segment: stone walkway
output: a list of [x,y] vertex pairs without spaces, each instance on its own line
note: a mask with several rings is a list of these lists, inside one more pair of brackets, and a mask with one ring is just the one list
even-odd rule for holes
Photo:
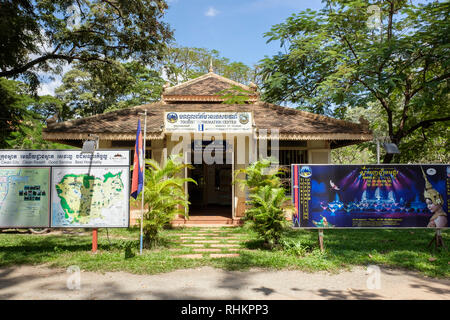
[[179,246],[178,248],[173,248],[171,250],[175,256],[188,259],[215,258],[224,258],[239,257],[239,251],[248,250],[243,247],[245,234],[232,232],[234,231],[211,227],[203,228],[188,230],[183,230],[178,233],[172,233],[171,235]]

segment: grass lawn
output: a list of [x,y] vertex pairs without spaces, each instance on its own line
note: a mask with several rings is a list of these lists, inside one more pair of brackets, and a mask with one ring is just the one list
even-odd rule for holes
[[[448,249],[437,250],[432,247],[427,247],[434,234],[433,230],[421,229],[335,230],[324,230],[325,252],[320,252],[317,239],[318,230],[289,230],[284,237],[284,250],[270,250],[264,249],[254,233],[241,227],[235,228],[222,228],[224,235],[233,236],[238,239],[240,246],[238,250],[240,257],[226,258],[211,258],[205,253],[201,259],[185,259],[176,256],[182,254],[192,254],[194,249],[181,246],[180,234],[198,235],[200,228],[178,228],[163,231],[161,243],[153,250],[144,250],[143,255],[139,255],[139,228],[119,229],[108,229],[109,238],[105,229],[99,229],[99,245],[97,254],[91,254],[92,238],[90,230],[77,229],[53,232],[45,235],[39,235],[9,232],[0,233],[0,267],[24,264],[34,265],[43,264],[53,267],[66,267],[77,264],[82,270],[103,272],[110,271],[124,271],[140,274],[152,274],[172,271],[179,269],[209,266],[233,270],[246,270],[253,267],[273,269],[296,269],[311,272],[323,270],[333,272],[349,269],[353,266],[361,266],[376,265],[417,271],[428,276],[440,278],[450,278],[450,254]],[[450,231],[446,230],[441,233],[445,244],[450,247]],[[131,245],[132,257],[126,254],[127,244]],[[231,252],[226,248],[222,248],[223,253]]]

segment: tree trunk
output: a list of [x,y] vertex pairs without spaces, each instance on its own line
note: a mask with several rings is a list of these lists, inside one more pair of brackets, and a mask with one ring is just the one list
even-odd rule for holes
[[385,154],[384,158],[383,159],[383,164],[388,164],[392,162],[394,155],[395,154],[387,154],[389,153]]

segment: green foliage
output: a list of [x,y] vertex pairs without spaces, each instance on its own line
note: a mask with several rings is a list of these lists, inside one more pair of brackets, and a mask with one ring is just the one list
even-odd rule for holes
[[135,257],[135,253],[133,250],[134,247],[136,247],[136,241],[132,240],[120,240],[120,241],[118,244],[118,245],[124,252],[124,257],[125,259],[129,259]]
[[[251,164],[245,169],[240,169],[235,171],[235,181],[243,187],[247,187],[250,192],[268,185],[273,188],[277,188],[281,186],[281,182],[279,176],[278,177],[279,169],[271,169],[272,159],[262,159]],[[246,174],[246,179],[240,179],[236,177],[241,174]]]
[[285,191],[284,188],[274,188],[269,185],[265,185],[265,186],[257,188],[252,192],[249,193],[250,201],[248,201],[250,208],[246,210],[244,219],[243,220],[248,223],[251,229],[259,234],[259,235],[269,247],[273,247],[278,244],[279,239],[289,223],[284,213],[284,205],[286,201]]
[[[42,130],[45,120],[51,117],[55,120],[63,121],[79,116],[91,115],[111,110],[153,101],[159,98],[163,81],[156,72],[143,66],[151,66],[162,60],[167,40],[171,39],[172,35],[167,25],[161,21],[167,5],[163,0],[152,1],[142,0],[118,1],[85,1],[63,0],[59,1],[41,0],[36,1],[20,0],[16,1],[3,1],[0,6],[0,148],[63,148],[67,147],[42,140]],[[60,74],[65,64],[77,62],[76,69],[68,74],[61,90],[61,99],[48,96],[37,98],[35,94],[40,81],[38,73]],[[19,78],[22,82],[9,81],[5,78]],[[122,64],[115,61],[133,61]]]
[[74,114],[59,98],[49,95],[39,96],[34,97],[35,100],[31,106],[30,109],[42,123],[48,119],[51,118],[57,121],[65,121],[73,118]]
[[29,149],[69,148],[66,146],[46,141],[42,137],[42,133],[43,123],[48,115],[54,112],[52,108],[60,105],[57,99],[48,97],[37,97],[31,94],[28,86],[21,82],[0,78],[0,148]]
[[423,128],[416,131],[408,137],[404,139],[400,149],[401,153],[394,158],[401,163],[442,163],[446,164],[450,163],[450,127],[448,123],[443,122],[437,123],[427,129]]
[[[449,148],[450,128],[446,122],[438,122],[428,128],[422,128],[416,131],[404,139],[399,147],[401,153],[394,156],[395,163],[449,163],[450,159]],[[375,141],[371,141],[332,150],[331,154],[332,158],[332,163],[339,164],[346,164],[377,163],[377,154]],[[355,122],[362,116],[369,121],[371,130],[375,137],[383,137],[388,130],[386,118],[380,116],[382,109],[381,105],[377,103],[369,103],[367,107],[354,107],[346,111],[344,119]],[[385,154],[385,150],[380,146],[380,158],[382,159]]]
[[159,100],[164,82],[157,72],[148,68],[136,61],[121,63],[115,61],[107,65],[97,62],[93,62],[86,64],[76,64],[74,68],[69,71],[63,76],[62,85],[55,90],[57,97],[62,101],[65,108],[75,115],[84,117],[133,106],[150,103]]
[[[377,156],[376,143],[371,141],[334,149],[331,152],[332,163],[337,164],[373,164],[377,163]],[[365,107],[353,107],[346,110],[343,119],[349,121],[357,123],[362,116],[363,118],[369,122],[369,128],[375,137],[382,136],[387,129],[385,124],[385,119],[380,116],[382,109],[378,103],[370,103]]]
[[[106,229],[99,229],[98,254],[91,255],[92,237],[90,233],[73,232],[61,234],[57,232],[48,234],[44,236],[0,230],[0,266],[35,265],[43,264],[61,268],[77,265],[83,270],[97,272],[109,272],[120,271],[138,274],[152,274],[205,266],[230,270],[244,271],[254,268],[261,268],[273,270],[299,270],[309,272],[325,271],[338,272],[357,266],[378,265],[383,268],[396,268],[418,272],[431,277],[448,279],[450,275],[448,264],[450,257],[450,250],[431,250],[427,246],[436,231],[428,229],[400,230],[384,229],[328,229],[325,234],[325,253],[320,253],[317,242],[317,230],[288,230],[279,241],[284,250],[258,250],[260,241],[256,238],[254,233],[240,227],[226,228],[221,229],[227,235],[243,234],[242,245],[248,250],[242,250],[239,257],[232,258],[214,259],[207,257],[200,259],[182,259],[176,257],[181,253],[194,253],[192,248],[181,249],[179,243],[173,240],[180,238],[180,231],[196,237],[199,228],[179,228],[161,231],[161,236],[168,244],[160,250],[146,250],[144,255],[129,259],[124,259],[124,243],[133,242],[136,249],[139,236],[139,228],[117,229],[108,230],[111,240],[107,240]],[[444,243],[450,243],[450,230],[444,229],[442,233]]]
[[[55,90],[58,99],[62,102],[66,112],[83,117],[143,104],[154,102],[160,99],[165,81],[163,75],[174,85],[181,81],[187,81],[208,72],[210,58],[216,67],[215,72],[242,82],[249,82],[251,77],[255,74],[252,69],[239,62],[229,62],[229,59],[221,58],[216,50],[209,51],[205,49],[172,46],[168,48],[163,60],[152,69],[137,61],[131,61],[124,64],[114,60],[107,64],[95,61],[87,63],[76,63],[72,69],[63,75],[62,85]],[[234,88],[222,93],[226,95],[227,102],[244,103],[248,100],[248,92],[238,87]],[[158,69],[164,70],[161,75]]]
[[235,177],[241,173],[245,173],[248,179],[235,179],[235,181],[248,188],[250,200],[246,203],[250,206],[246,211],[243,220],[249,228],[256,232],[260,238],[264,240],[265,245],[272,248],[278,245],[278,242],[287,226],[288,222],[284,213],[285,209],[291,208],[288,199],[285,194],[286,192],[282,185],[279,176],[280,170],[274,170],[270,168],[272,161],[269,159],[262,159],[252,164],[245,169],[238,170]]
[[0,78],[0,148],[7,148],[11,147],[11,143],[12,135],[16,132],[23,134],[23,129],[27,126],[23,124],[32,119],[33,115],[27,108],[33,101],[26,91],[27,90],[26,86],[19,82],[5,79],[6,78]]
[[[383,162],[415,161],[421,157],[421,153],[442,148],[442,137],[445,141],[449,133],[430,129],[437,125],[449,126],[450,117],[448,81],[450,77],[449,50],[450,25],[448,19],[450,12],[450,3],[433,1],[417,5],[408,1],[384,1],[376,4],[381,9],[381,26],[374,30],[368,23],[373,17],[373,13],[367,10],[370,4],[364,1],[326,0],[323,9],[317,11],[307,10],[291,16],[283,23],[275,25],[265,35],[269,41],[279,41],[285,52],[263,60],[260,71],[264,79],[262,99],[276,103],[287,100],[305,110],[342,118],[347,117],[347,110],[356,107],[371,108],[376,104],[380,107],[376,126],[384,127],[383,136],[388,136],[389,140],[399,146],[402,155],[385,154]],[[422,145],[423,141],[427,145],[412,152],[411,145]],[[422,129],[429,138],[419,139]]]
[[377,162],[376,155],[371,152],[367,147],[363,147],[363,144],[357,145],[352,145],[335,149],[331,151],[332,164],[373,164]]
[[17,128],[18,130],[10,134],[10,138],[5,141],[8,143],[8,148],[19,149],[69,149],[73,148],[73,147],[44,140],[42,137],[42,130],[44,126],[40,121],[34,119],[26,121]]
[[0,77],[14,77],[21,76],[35,89],[39,82],[37,71],[60,73],[63,63],[98,61],[109,63],[113,60],[134,60],[139,61],[143,64],[154,64],[156,60],[162,59],[166,41],[172,38],[172,33],[166,23],[161,21],[168,4],[162,0],[151,0],[107,1],[99,0],[87,1],[61,0],[57,1],[49,0],[20,0],[16,1],[2,1],[0,9]]
[[[144,215],[143,223],[144,243],[145,247],[150,247],[155,245],[159,238],[159,232],[173,220],[178,215],[185,216],[185,210],[190,203],[187,198],[184,187],[185,182],[197,183],[191,178],[183,178],[179,177],[189,165],[181,163],[178,156],[171,156],[162,167],[155,160],[145,160],[148,167],[145,171],[145,180],[144,203],[148,210]],[[142,192],[137,200],[141,199]]]
[[252,92],[244,89],[238,86],[234,85],[228,89],[222,90],[217,93],[222,98],[224,99],[223,103],[226,104],[245,104],[249,102],[249,95],[255,94]]
[[284,251],[290,255],[298,256],[303,257],[305,256],[312,251],[312,247],[310,244],[303,242],[299,240],[295,240],[291,238],[285,237],[284,237],[279,240],[280,245],[283,250]]
[[256,83],[260,82],[260,78],[257,74],[256,67],[252,68],[241,62],[230,62],[229,58],[221,57],[217,50],[210,50],[202,48],[180,47],[182,46],[173,45],[168,47],[165,55],[163,68],[170,83],[173,85],[192,79],[196,78],[208,72],[209,72],[211,61],[214,73],[218,74],[235,81],[244,84],[252,82]]

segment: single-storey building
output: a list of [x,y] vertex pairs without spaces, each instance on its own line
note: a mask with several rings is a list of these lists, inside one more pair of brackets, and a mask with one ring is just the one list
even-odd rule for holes
[[[189,184],[186,190],[191,204],[189,210],[190,222],[236,224],[245,212],[246,191],[231,183],[234,171],[245,167],[257,157],[274,154],[278,157],[280,165],[289,167],[293,163],[330,163],[330,153],[332,149],[365,141],[369,141],[373,138],[366,121],[362,120],[358,123],[340,120],[295,109],[272,104],[260,100],[256,85],[244,85],[210,72],[197,78],[171,87],[165,86],[160,101],[79,119],[56,123],[49,123],[43,133],[45,139],[73,146],[80,147],[90,133],[99,136],[99,147],[103,149],[134,149],[138,118],[144,127],[144,112],[146,112],[146,158],[151,158],[161,163],[172,153],[182,154],[185,161],[193,164],[193,168],[185,171],[185,176],[194,178],[199,185]],[[223,93],[231,88],[247,93],[246,103],[228,104]],[[131,224],[139,217],[139,210],[131,210]],[[175,222],[182,224],[186,221],[179,218]]]

